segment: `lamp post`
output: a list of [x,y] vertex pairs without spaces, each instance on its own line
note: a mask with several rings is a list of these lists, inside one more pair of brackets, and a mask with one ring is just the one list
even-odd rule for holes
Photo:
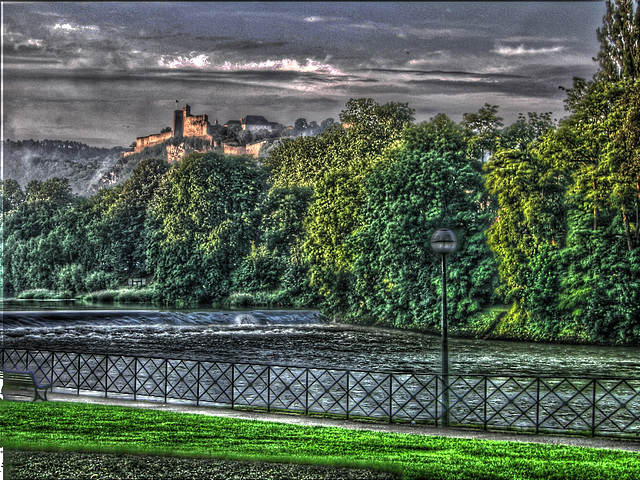
[[443,404],[443,416],[442,425],[449,428],[449,410],[448,347],[448,327],[447,314],[446,291],[446,255],[455,252],[457,245],[457,238],[453,231],[443,228],[436,231],[431,238],[431,246],[434,252],[442,255],[442,328],[441,351],[441,363],[443,382],[442,402]]

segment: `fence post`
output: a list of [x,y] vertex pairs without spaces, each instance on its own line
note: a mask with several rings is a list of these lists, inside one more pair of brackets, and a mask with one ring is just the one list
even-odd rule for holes
[[136,355],[134,358],[134,391],[133,393],[134,397],[134,401],[136,400],[137,396],[137,382],[138,368],[137,366],[138,362],[138,358]]
[[392,423],[393,413],[393,397],[392,399],[393,393],[393,375],[391,372],[389,375],[389,423]]
[[271,400],[271,366],[268,366],[267,369],[267,411],[270,412]]
[[536,434],[540,433],[539,432],[540,418],[539,420],[540,400],[540,377],[537,377],[536,388]]
[[347,371],[347,375],[346,396],[346,419],[349,420],[349,411],[350,407],[349,403],[350,391],[350,383],[349,381],[350,377],[350,373],[351,372]]
[[309,367],[305,368],[305,415],[309,414]]
[[232,410],[234,408],[235,398],[235,364],[231,364],[231,406]]
[[78,354],[78,358],[77,375],[77,395],[80,395],[80,383],[81,365],[80,360],[81,356],[82,355]]
[[54,352],[50,352],[50,361],[49,359],[50,367],[50,382],[52,386],[51,389],[53,392],[54,377],[55,373],[54,362],[55,357],[53,353]]
[[438,389],[440,381],[439,382],[439,377],[438,375],[434,375],[436,381],[435,382],[435,395],[434,399],[435,409],[435,426],[437,429],[438,425],[438,404],[439,394]]
[[595,377],[592,381],[593,383],[592,405],[592,418],[591,433],[591,437],[595,437],[595,433],[596,411],[596,381]]
[[165,378],[164,399],[164,403],[167,403],[168,380],[168,359],[165,359],[165,372],[164,376]]
[[483,429],[487,431],[487,421],[488,387],[488,378],[486,374],[484,377],[484,388],[483,397],[484,395],[483,402]]
[[200,396],[200,362],[198,359],[197,364],[197,369],[196,390],[196,405],[199,406]]
[[108,378],[109,380],[108,372],[109,356],[107,355],[105,355],[105,381],[104,385],[105,389],[105,398],[107,398],[108,386]]

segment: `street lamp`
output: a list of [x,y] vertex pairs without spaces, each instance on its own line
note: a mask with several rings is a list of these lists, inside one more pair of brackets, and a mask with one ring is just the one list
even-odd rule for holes
[[442,255],[442,328],[441,351],[441,363],[443,382],[442,402],[443,404],[443,419],[442,423],[444,427],[449,427],[449,411],[448,348],[448,328],[447,315],[446,292],[446,255],[455,252],[457,245],[457,239],[455,233],[451,230],[442,228],[437,230],[431,237],[431,246],[434,252]]

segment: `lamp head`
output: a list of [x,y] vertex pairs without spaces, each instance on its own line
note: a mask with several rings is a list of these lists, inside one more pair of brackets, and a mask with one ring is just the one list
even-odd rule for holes
[[431,246],[434,252],[445,255],[451,253],[455,252],[457,248],[457,238],[454,232],[448,229],[441,228],[434,233],[431,238]]

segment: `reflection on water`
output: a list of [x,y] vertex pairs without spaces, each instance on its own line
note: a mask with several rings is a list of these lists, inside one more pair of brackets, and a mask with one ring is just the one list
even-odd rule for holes
[[[267,311],[186,311],[130,310],[58,311],[39,311],[4,311],[4,346],[8,348],[105,353],[159,357],[186,358],[227,362],[260,363],[359,370],[390,371],[409,371],[419,373],[437,372],[440,367],[440,337],[386,329],[357,327],[329,323],[316,311]],[[464,339],[450,339],[450,369],[452,373],[557,375],[568,376],[623,376],[640,377],[640,349],[635,347],[576,346]]]

